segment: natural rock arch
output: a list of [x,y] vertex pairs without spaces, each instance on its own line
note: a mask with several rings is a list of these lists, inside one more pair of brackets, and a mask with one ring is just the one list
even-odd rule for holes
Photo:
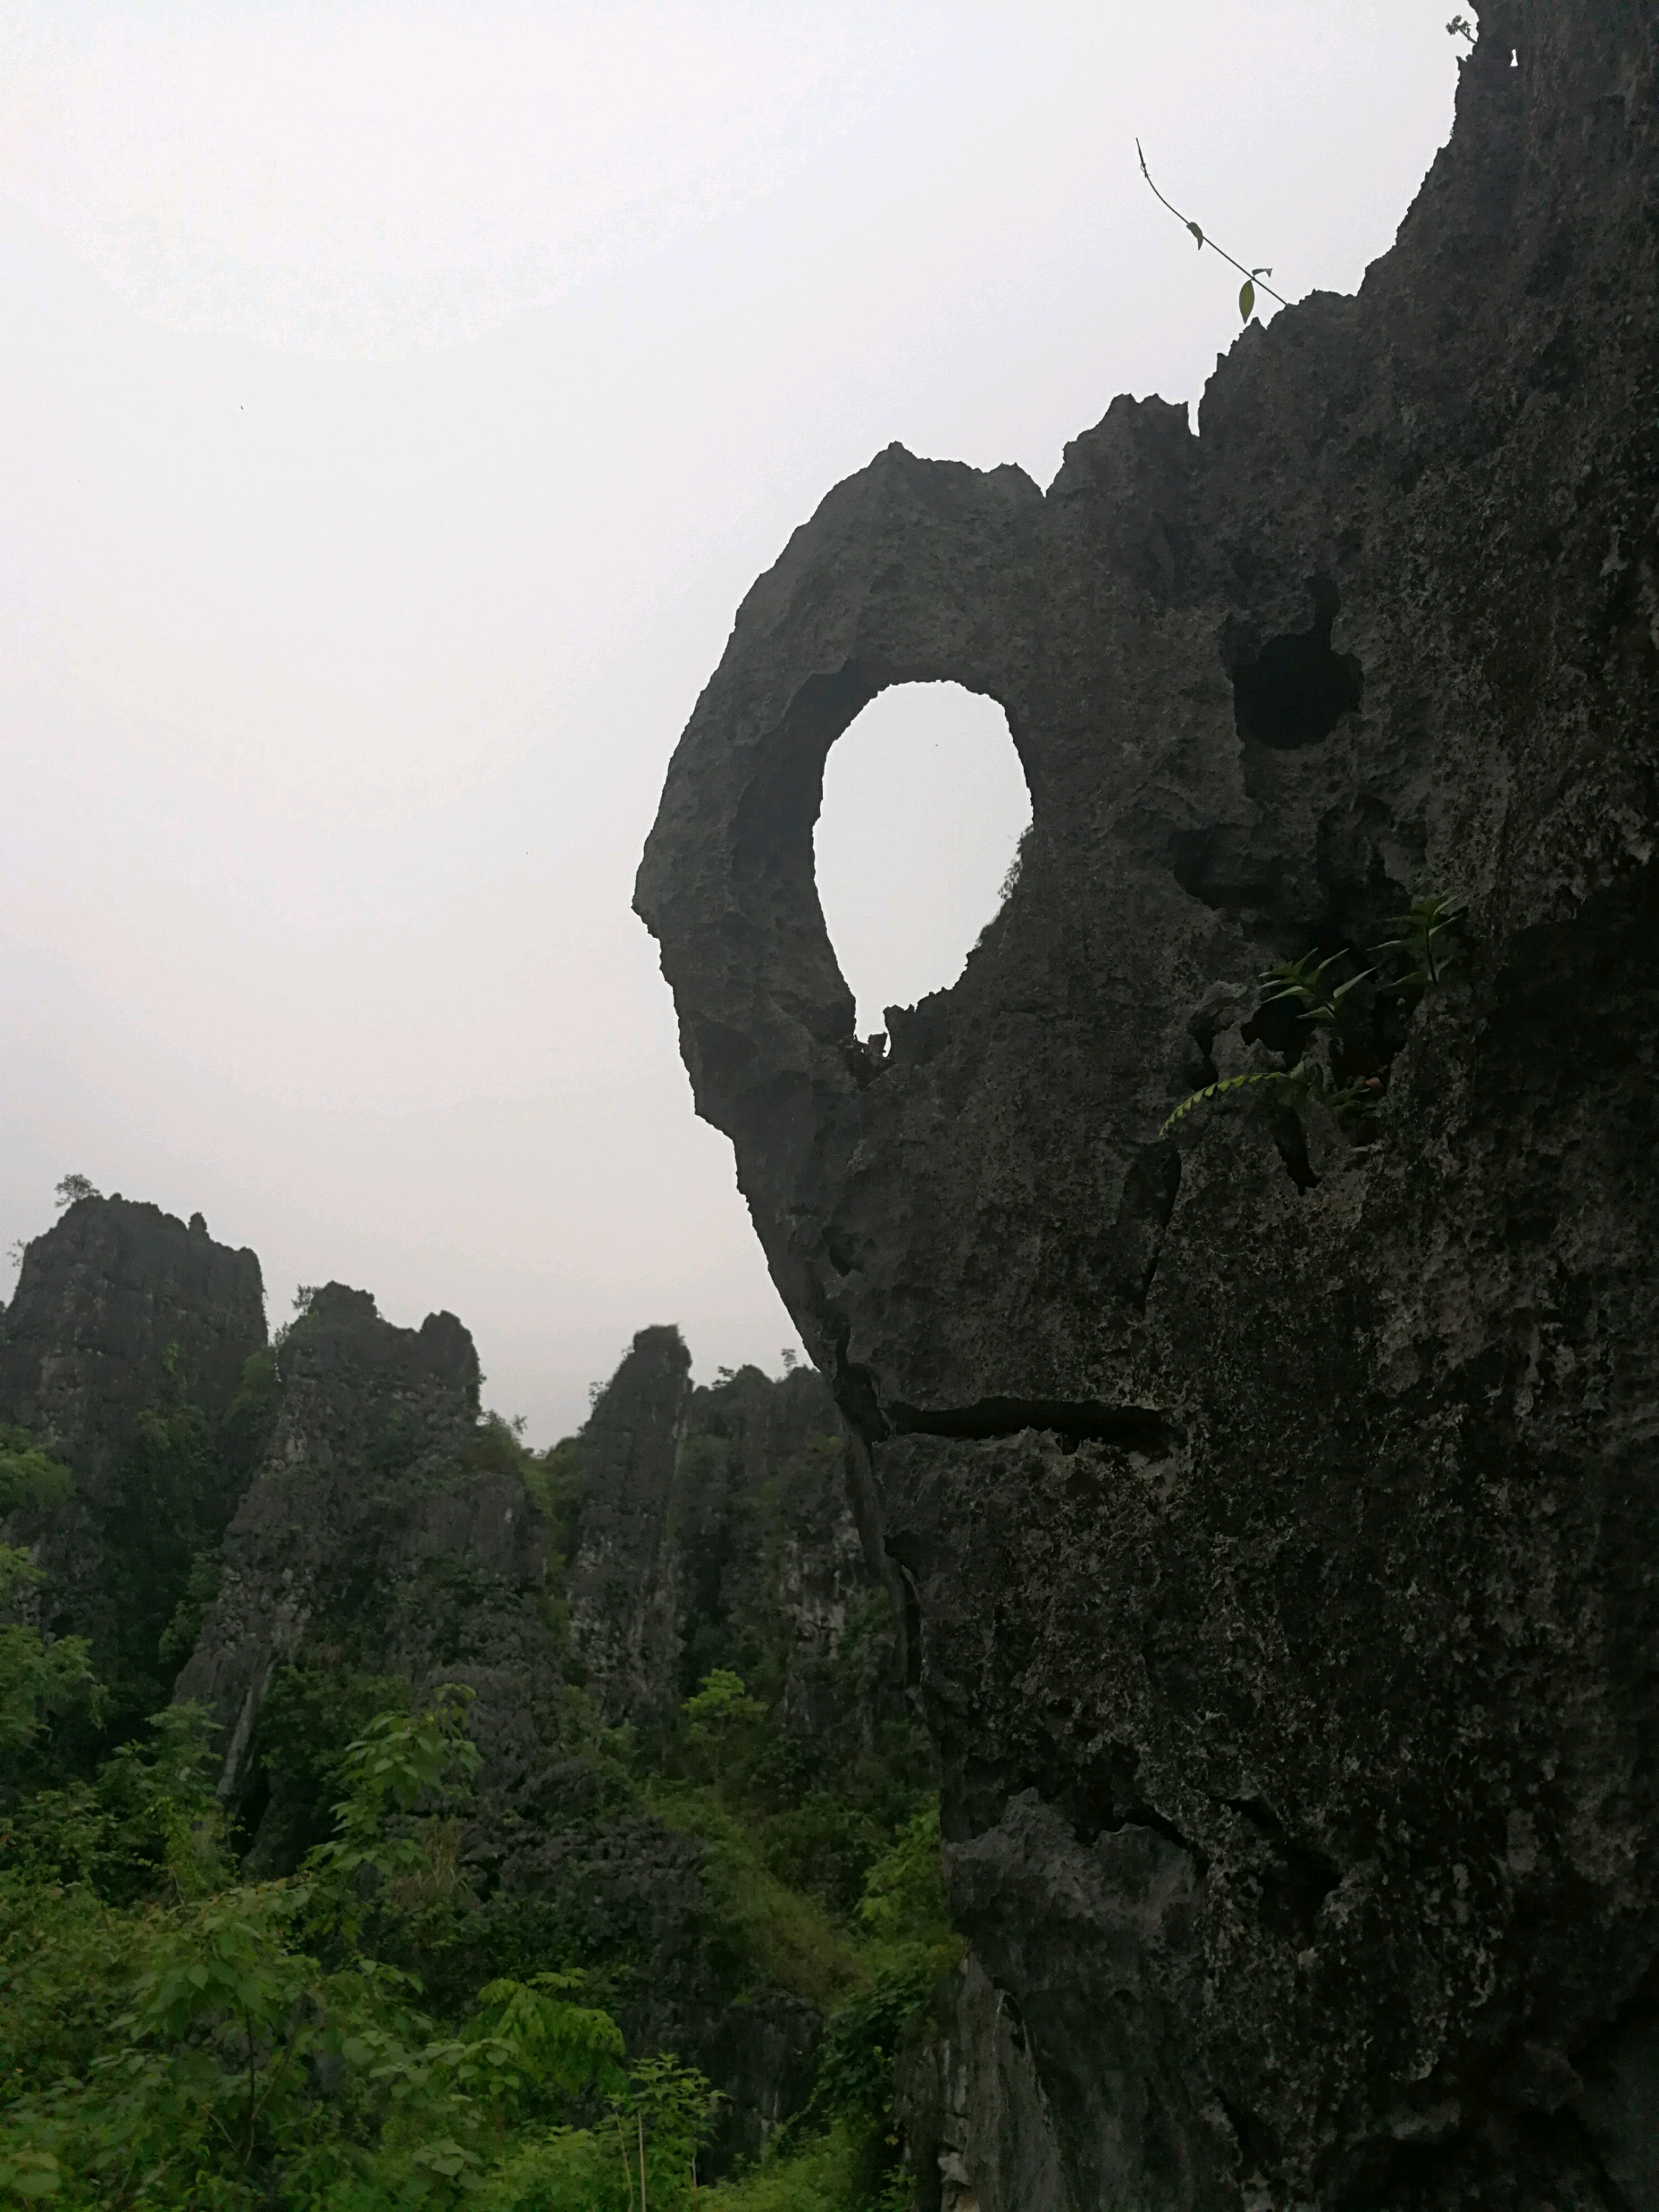
[[[867,1506],[906,1582],[922,1696],[942,1749],[951,1900],[977,1960],[1018,2016],[1060,2160],[1049,2201],[1153,2207],[1595,2204],[1651,2202],[1653,1988],[1659,1968],[1659,1771],[1655,1766],[1656,1365],[1659,823],[1650,764],[1659,674],[1659,464],[1651,425],[1659,333],[1659,64],[1651,13],[1608,0],[1487,0],[1449,143],[1357,299],[1316,295],[1241,337],[1206,392],[1196,437],[1181,410],[1118,399],[1049,488],[890,450],[833,492],[751,594],[672,765],[637,902],[660,942],[700,1111],[726,1132],[776,1283],[869,1455]],[[802,811],[833,737],[884,682],[951,678],[1003,702],[1031,786],[1034,824],[1017,894],[959,984],[897,1024],[884,1061],[862,1052],[812,904]],[[1468,901],[1468,963],[1419,1012],[1393,1066],[1382,1143],[1360,1157],[1313,1115],[1299,1189],[1255,1115],[1221,1109],[1159,1133],[1183,1093],[1243,1060],[1262,969],[1321,943],[1370,943],[1409,897],[1444,890]]]

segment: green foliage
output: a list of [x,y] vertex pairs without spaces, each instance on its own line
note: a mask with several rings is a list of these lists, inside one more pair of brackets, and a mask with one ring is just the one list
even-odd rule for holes
[[1367,983],[1376,982],[1376,999],[1396,995],[1410,1011],[1425,991],[1441,982],[1457,947],[1453,940],[1467,910],[1447,896],[1427,896],[1383,925],[1400,933],[1374,947],[1376,956],[1400,955],[1406,971],[1376,983],[1382,970],[1376,965],[1344,976],[1341,970],[1354,964],[1346,949],[1321,957],[1316,950],[1269,969],[1259,980],[1269,988],[1259,1011],[1282,1005],[1294,1010],[1301,1049],[1294,1064],[1274,1069],[1257,1069],[1205,1085],[1180,1102],[1160,1127],[1160,1139],[1198,1105],[1258,1085],[1276,1107],[1300,1115],[1313,1103],[1324,1107],[1355,1142],[1370,1139],[1383,1082],[1376,1072],[1340,1078],[1314,1047],[1376,1066],[1363,1048],[1355,995]]
[[923,2011],[936,1975],[930,1960],[915,1958],[893,1968],[851,1999],[831,2021],[820,2059],[816,2096],[821,2109],[850,2122],[878,2122],[890,2111],[894,2063],[907,2030]]
[[1449,940],[1461,926],[1467,910],[1446,896],[1420,899],[1409,910],[1385,925],[1401,932],[1378,949],[1401,951],[1408,963],[1409,971],[1386,988],[1397,992],[1420,991],[1438,984],[1458,947]]
[[[257,1846],[246,1858],[216,1793],[221,1753],[204,1714],[165,1706],[88,1780],[15,1793],[0,1809],[0,2203],[38,2198],[71,2212],[112,2207],[372,2212],[407,2205],[501,2207],[503,2212],[689,2212],[717,2100],[684,2054],[627,2052],[609,2006],[651,1975],[645,1936],[612,1930],[581,1884],[529,1897],[492,1887],[470,1855],[504,1817],[496,1801],[469,1805],[477,1759],[463,1690],[427,1692],[361,1665],[380,1636],[337,1620],[272,1679],[250,1751],[260,1783]],[[714,1616],[684,1705],[658,1729],[605,1731],[582,1692],[568,1688],[567,1741],[586,1803],[607,1818],[656,1816],[700,1838],[702,1908],[694,1936],[715,2002],[783,1987],[839,2018],[825,2090],[788,2148],[718,2194],[738,2212],[872,2212],[891,2160],[890,2058],[912,1996],[954,1954],[944,1923],[929,1747],[911,1722],[867,1720],[893,1629],[884,1593],[860,1603],[803,1682],[769,1564],[729,1619]],[[140,1427],[128,1499],[167,1522],[170,1612],[155,1625],[153,1662],[172,1666],[189,1647],[218,1583],[212,1522],[168,1514],[191,1480],[213,1491],[231,1431],[202,1424],[175,1373],[176,1397]],[[486,1415],[465,1456],[465,1471],[516,1475],[549,1522],[556,1559],[569,1548],[582,1503],[579,1455],[569,1445],[532,1455],[510,1423]],[[756,1502],[736,1539],[763,1563],[781,1559],[798,1486],[816,1496],[838,1442],[814,1437]],[[275,1355],[250,1359],[236,1402],[246,1436],[262,1434],[280,1390]],[[781,1724],[785,1697],[805,1692],[827,1727],[805,1741]],[[416,1577],[402,1591],[426,1628],[443,1592]],[[141,1680],[136,1644],[116,1652],[129,1711]],[[739,1437],[748,1373],[732,1376],[731,1437]],[[715,1462],[730,1445],[714,1427],[690,1443]]]
[[592,2127],[555,2126],[543,2130],[526,2130],[491,2172],[479,2176],[467,2201],[473,2212],[684,2212],[709,2203],[709,2193],[696,2187],[696,2153],[709,2133],[715,2100],[703,2075],[665,2057],[636,2063],[607,2099],[605,2118]]
[[163,1672],[182,1668],[196,1645],[205,1614],[217,1595],[222,1574],[222,1559],[217,1547],[197,1552],[192,1557],[183,1592],[157,1644],[158,1662]]
[[478,1764],[477,1748],[465,1732],[465,1718],[474,1692],[453,1685],[443,1685],[423,1711],[412,1715],[392,1711],[376,1715],[360,1738],[348,1747],[342,1763],[345,1794],[333,1808],[337,1824],[336,1837],[317,1848],[307,1863],[348,1887],[365,1869],[385,1877],[421,1863],[422,1850],[414,1836],[390,1836],[386,1824],[393,1814],[408,1814],[447,1784],[469,1784]]
[[0,1760],[12,1759],[33,1747],[51,1719],[70,1711],[95,1710],[97,1692],[87,1642],[80,1638],[48,1638],[30,1624],[3,1618],[14,1608],[21,1594],[43,1579],[22,1548],[0,1546]]
[[832,2006],[859,1982],[860,1969],[853,1945],[819,1900],[784,1885],[766,1864],[763,1838],[751,1825],[733,1814],[710,1788],[671,1784],[647,1790],[647,1802],[664,1824],[696,1836],[703,1844],[702,1869],[714,1907],[713,1933],[734,1962],[759,1982],[769,1980],[821,2007]]
[[269,1345],[250,1354],[243,1364],[237,1391],[232,1400],[228,1418],[232,1423],[261,1420],[274,1410],[281,1389],[276,1349]]
[[1346,963],[1346,954],[1340,952],[1318,961],[1312,951],[1300,959],[1279,963],[1262,975],[1261,981],[1274,985],[1262,1001],[1263,1007],[1282,1002],[1294,1005],[1300,1019],[1317,1024],[1336,1026],[1342,1019],[1344,1002],[1351,994],[1376,973],[1368,969],[1339,983],[1332,980],[1332,971]]
[[[580,2000],[581,1976],[552,1972],[492,1980],[448,2027],[423,2010],[418,1981],[362,1947],[369,1901],[394,1911],[398,1885],[430,1868],[448,1803],[476,1764],[461,1694],[443,1689],[418,1711],[380,1714],[346,1751],[336,1831],[293,1881],[231,1882],[222,1860],[202,1717],[182,1709],[155,1717],[151,1744],[118,1759],[100,1778],[102,1838],[125,1816],[167,1839],[149,1902],[112,1909],[85,1879],[67,1887],[11,1850],[0,1863],[0,2184],[13,2198],[45,2198],[70,2212],[109,2206],[319,2207],[345,2212],[415,2203],[627,2205],[641,2169],[653,2203],[671,2209],[689,2197],[691,2160],[709,2124],[709,2085],[672,2057],[625,2064],[622,2035],[606,2011]],[[599,2099],[629,2144],[630,2163],[568,2121]],[[544,2184],[586,2176],[597,2185],[587,2194],[538,2194]]]
[[1191,1093],[1178,1104],[1161,1126],[1158,1133],[1161,1139],[1173,1127],[1198,1105],[1249,1086],[1264,1085],[1276,1086],[1272,1095],[1283,1098],[1285,1087],[1292,1079],[1282,1071],[1266,1070],[1251,1072],[1215,1082]]
[[202,1586],[204,1556],[215,1553],[228,1522],[234,1490],[212,1423],[185,1394],[189,1382],[174,1363],[173,1401],[141,1411],[116,1480],[106,1522],[107,1632],[100,1631],[94,1650],[99,1670],[108,1688],[112,1740],[142,1724],[143,1717],[164,1703],[186,1649],[176,1657],[196,1607],[190,1590]]
[[167,1707],[149,1717],[149,1740],[134,1739],[118,1747],[100,1774],[91,1801],[103,1818],[94,1852],[85,1871],[103,1894],[124,1900],[166,1889],[179,1900],[207,1895],[228,1878],[224,1819],[215,1786],[222,1764],[210,1716],[200,1706],[186,1704]]
[[66,1503],[75,1486],[69,1469],[51,1457],[33,1438],[27,1430],[17,1425],[0,1425],[0,1519],[26,1507],[45,1514]]
[[521,1473],[532,1499],[547,1520],[553,1533],[555,1551],[568,1558],[573,1547],[571,1539],[584,1486],[579,1443],[575,1437],[566,1437],[539,1455],[520,1450]]
[[753,1749],[767,1717],[764,1706],[749,1694],[741,1675],[728,1668],[716,1668],[708,1674],[699,1690],[682,1707],[690,1745],[699,1756],[698,1763],[718,1784],[724,1773],[729,1772],[735,1759]]
[[893,1844],[869,1869],[857,1917],[871,1937],[888,1944],[908,1943],[933,1949],[951,1942],[942,1863],[939,1806],[935,1801],[916,1814],[901,1832]]
[[862,2154],[859,2131],[837,2122],[825,2133],[802,2146],[774,2152],[743,2177],[699,2194],[700,2212],[868,2212],[870,2197],[863,2185],[868,2160]]

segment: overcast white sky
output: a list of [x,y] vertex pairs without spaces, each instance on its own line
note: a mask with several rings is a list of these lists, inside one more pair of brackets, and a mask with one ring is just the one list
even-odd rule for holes
[[[0,1245],[40,1231],[64,1171],[187,1214],[262,1256],[274,1323],[301,1280],[360,1284],[402,1323],[447,1305],[476,1332],[493,1402],[545,1441],[572,1425],[637,1327],[678,1321],[703,1374],[794,1342],[736,1194],[726,1141],[694,1119],[653,951],[628,902],[667,757],[748,586],[829,487],[887,444],[1053,477],[1063,445],[1122,391],[1193,399],[1237,328],[1236,278],[1155,205],[1134,168],[1137,133],[1166,192],[1287,295],[1352,287],[1392,234],[1449,121],[1456,56],[1441,0],[534,0],[0,1]],[[950,981],[994,904],[1026,805],[998,709],[942,686],[876,702],[833,755],[819,848],[827,916],[864,1015]]]

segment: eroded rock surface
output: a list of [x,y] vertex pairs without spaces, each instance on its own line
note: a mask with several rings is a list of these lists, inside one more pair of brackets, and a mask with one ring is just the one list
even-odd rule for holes
[[47,1515],[24,1510],[0,1526],[0,1538],[27,1544],[46,1578],[37,1602],[44,1621],[56,1632],[85,1634],[119,1707],[142,1713],[163,1702],[173,1666],[158,1665],[156,1645],[185,1588],[195,1553],[216,1544],[252,1472],[252,1433],[237,1401],[246,1362],[266,1344],[261,1272],[254,1253],[216,1243],[199,1213],[187,1224],[155,1206],[118,1197],[83,1197],[26,1249],[14,1299],[0,1314],[0,1421],[25,1426],[70,1468],[74,1495]]
[[[902,1602],[878,1541],[866,1545],[852,1508],[848,1436],[822,1377],[804,1367],[776,1382],[747,1367],[707,1388],[691,1384],[690,1354],[677,1328],[641,1330],[574,1444],[579,1478],[567,1577],[572,1644],[584,1684],[606,1722],[659,1730],[716,1662],[753,1672],[770,1650],[784,1657],[775,1705],[787,1733],[823,1760],[848,1751],[836,1738],[850,1723],[868,1729],[900,1703],[893,1628]],[[848,1698],[847,1637],[863,1614],[868,1626],[858,1642],[870,1679]]]
[[[1659,1026],[1659,23],[1634,0],[1488,0],[1449,145],[1356,299],[1316,295],[1237,341],[1199,411],[1118,399],[1050,486],[890,451],[833,492],[751,592],[672,766],[637,902],[660,941],[701,1113],[726,1131],[772,1273],[854,1431],[913,1605],[923,1691],[943,1753],[953,1903],[981,1966],[1021,2019],[1073,2206],[1654,2205],[1659,2135],[1650,2088],[1659,1959],[1655,1034]],[[811,841],[828,746],[884,685],[949,678],[1002,702],[1030,786],[1034,817],[1016,888],[952,989],[890,1013],[884,1060],[860,1042],[813,889]],[[1370,945],[1412,899],[1444,892],[1468,903],[1467,958],[1389,1040],[1379,1143],[1354,1151],[1328,1119],[1218,1108],[1159,1133],[1185,1092],[1249,1063],[1265,968],[1309,949]]]

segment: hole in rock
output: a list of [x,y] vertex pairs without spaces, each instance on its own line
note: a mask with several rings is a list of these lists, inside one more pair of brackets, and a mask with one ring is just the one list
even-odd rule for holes
[[1321,580],[1312,585],[1316,617],[1310,630],[1271,638],[1255,658],[1234,671],[1236,726],[1240,737],[1274,750],[1297,750],[1319,743],[1331,733],[1344,714],[1359,708],[1364,675],[1357,657],[1337,653],[1331,646],[1332,628],[1340,601],[1334,587]]
[[1000,907],[1031,809],[1024,776],[1001,706],[952,682],[892,686],[866,706],[833,746],[825,765],[823,805],[815,830],[815,866],[820,906],[842,974],[854,995],[860,1036],[884,1030],[887,1006],[908,1006],[957,981],[973,945]]

